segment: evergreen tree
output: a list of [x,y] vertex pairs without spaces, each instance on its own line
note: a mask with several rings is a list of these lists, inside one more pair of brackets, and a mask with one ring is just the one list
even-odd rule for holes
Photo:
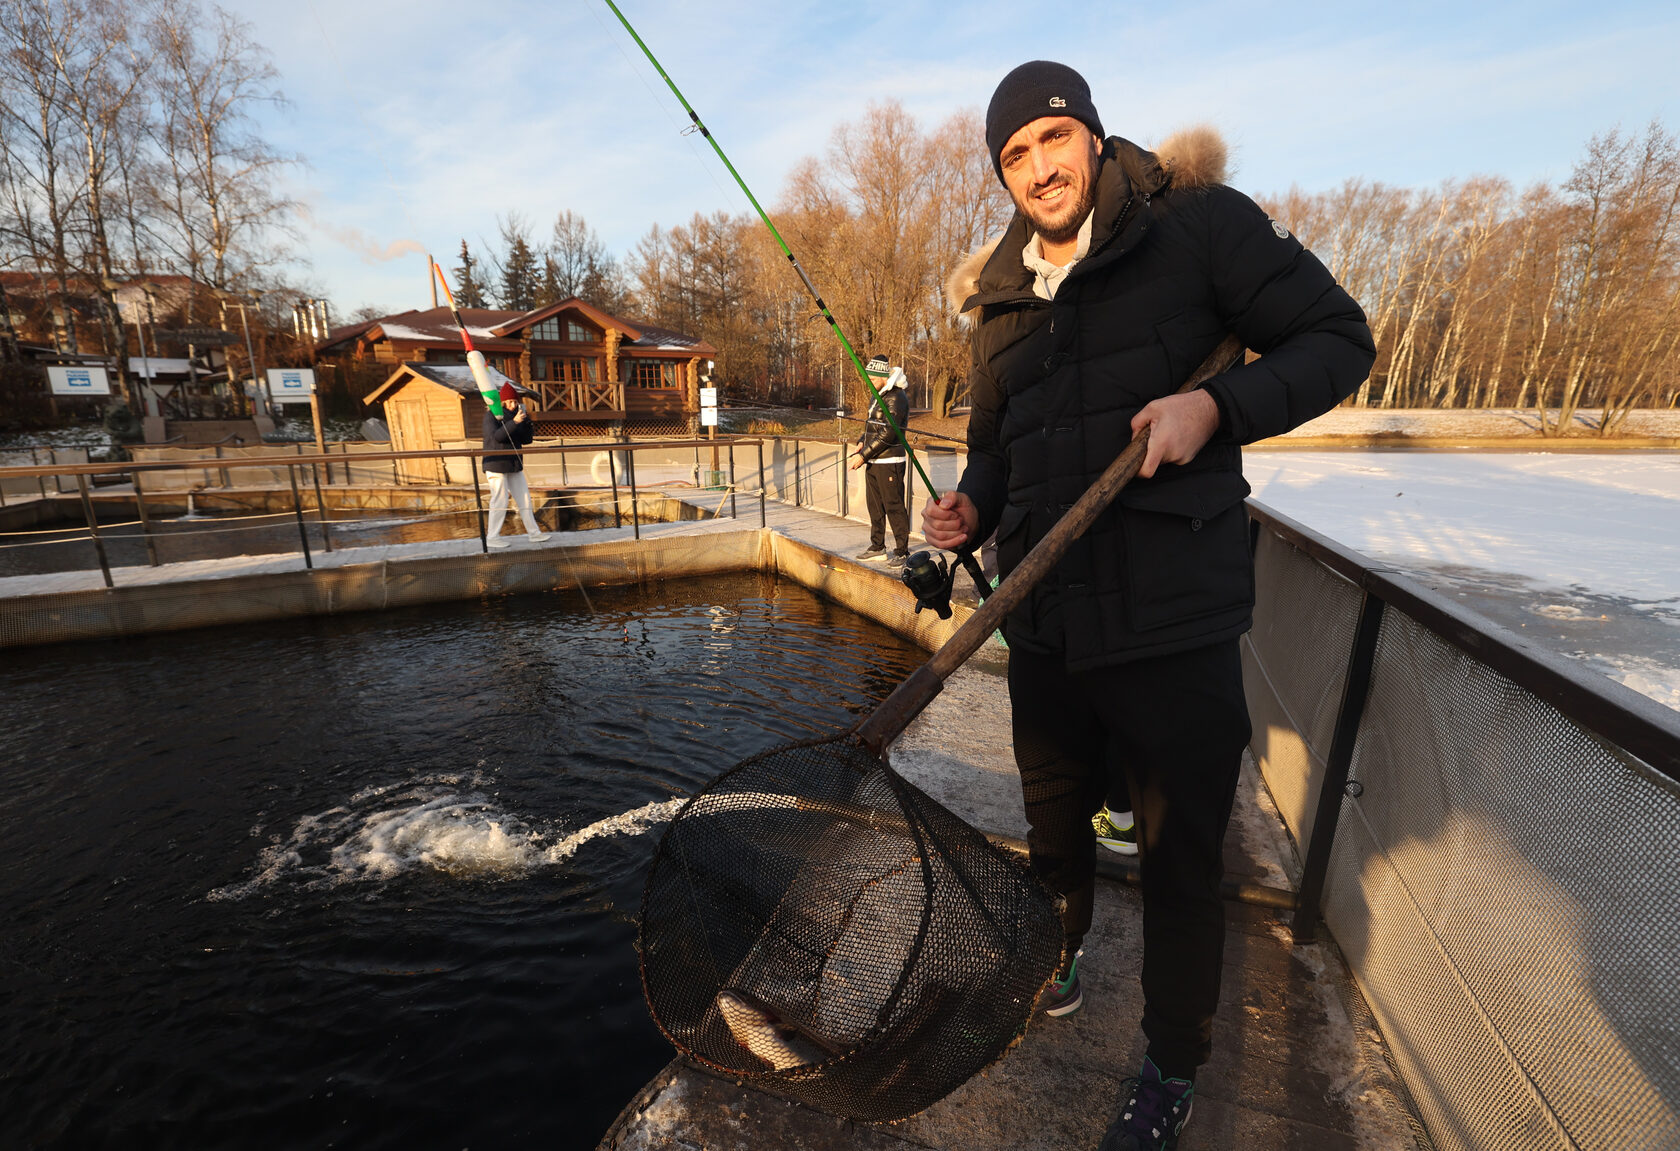
[[535,306],[537,294],[542,285],[537,258],[524,235],[515,232],[509,239],[507,255],[501,265],[500,303],[504,308],[526,311]]
[[453,269],[455,275],[456,285],[454,293],[456,304],[462,308],[484,308],[486,304],[483,284],[476,274],[476,268],[479,262],[471,256],[467,242],[463,239],[461,243],[460,259],[462,264]]

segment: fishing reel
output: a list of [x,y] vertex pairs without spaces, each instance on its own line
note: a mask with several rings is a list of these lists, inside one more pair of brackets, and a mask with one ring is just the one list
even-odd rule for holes
[[950,567],[943,555],[924,550],[912,554],[906,561],[900,575],[901,582],[917,597],[915,612],[919,613],[924,607],[935,611],[940,619],[950,619],[952,614],[951,600],[956,570]]

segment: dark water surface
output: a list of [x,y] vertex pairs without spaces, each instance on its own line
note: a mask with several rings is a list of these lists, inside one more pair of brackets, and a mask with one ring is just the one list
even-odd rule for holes
[[924,658],[900,638],[793,585],[748,575],[595,593],[593,616],[574,593],[5,652],[0,662],[0,834],[8,864],[0,878],[0,1145],[37,1147],[592,1148],[621,1106],[672,1053],[645,1014],[632,940],[642,877],[671,802],[755,751],[849,726]]

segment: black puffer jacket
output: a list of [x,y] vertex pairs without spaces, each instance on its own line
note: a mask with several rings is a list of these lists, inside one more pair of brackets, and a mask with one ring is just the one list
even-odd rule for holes
[[1223,185],[1224,149],[1216,134],[1203,130],[1171,140],[1159,157],[1115,136],[1104,147],[1089,254],[1072,269],[1051,303],[1033,295],[1033,275],[1019,259],[1031,229],[1019,213],[995,246],[978,252],[952,277],[951,292],[961,311],[977,308],[967,466],[959,487],[980,510],[980,540],[996,529],[1000,571],[1007,575],[1131,440],[1130,420],[1147,402],[1174,392],[1228,331],[1261,357],[1221,374],[1206,385],[1222,409],[1221,429],[1191,464],[1162,466],[1151,480],[1134,480],[1007,621],[1010,645],[1043,652],[1063,652],[1070,670],[1170,653],[1241,635],[1250,625],[1254,580],[1242,501],[1250,489],[1241,472],[1240,444],[1279,434],[1333,407],[1363,381],[1375,355],[1365,315],[1318,260],[1247,197]]
[[[534,427],[530,420],[516,421],[511,415],[499,421],[487,407],[484,415],[483,430],[483,448],[490,449],[505,447],[521,448],[530,444],[534,438]],[[485,472],[513,473],[523,471],[523,457],[518,454],[503,455],[487,455],[482,458]]]
[[909,400],[904,387],[896,387],[882,391],[879,398],[871,400],[863,436],[861,440],[859,453],[866,462],[874,462],[883,457],[889,460],[904,461],[905,455],[899,435],[882,413],[882,400],[887,406],[887,411],[900,433],[908,427],[910,409]]

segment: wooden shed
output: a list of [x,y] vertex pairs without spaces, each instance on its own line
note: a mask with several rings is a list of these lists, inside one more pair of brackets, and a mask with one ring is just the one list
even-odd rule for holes
[[[481,442],[485,404],[468,365],[419,362],[405,362],[380,386],[364,399],[367,404],[383,403],[384,417],[391,433],[391,446],[394,451],[435,450],[449,442]],[[443,483],[448,479],[443,460],[398,460],[400,477],[404,482]],[[512,384],[528,402],[534,394],[491,366],[488,373],[494,385]]]

